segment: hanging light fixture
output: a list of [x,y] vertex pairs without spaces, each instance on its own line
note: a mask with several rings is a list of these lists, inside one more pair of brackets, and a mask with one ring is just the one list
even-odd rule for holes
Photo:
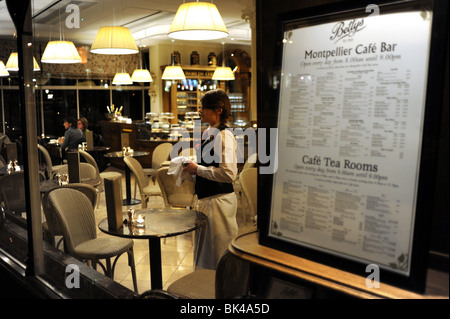
[[150,73],[147,69],[135,69],[132,74],[131,79],[134,82],[153,82],[153,80]]
[[141,63],[140,69],[135,69],[132,74],[131,79],[134,82],[153,82],[153,80],[150,73],[147,69],[143,69],[142,64],[142,55],[140,55],[140,65]]
[[73,42],[63,40],[62,31],[60,12],[59,13],[59,19],[60,37],[59,41],[49,41],[44,51],[41,61],[42,63],[63,64],[81,63],[82,60]]
[[6,77],[10,75],[3,62],[4,61],[0,61],[0,77]]
[[224,81],[235,80],[235,77],[233,72],[230,67],[225,67],[225,59],[224,46],[224,42],[222,42],[223,49],[222,60],[222,66],[216,68],[212,77],[212,80],[220,80]]
[[220,14],[217,8],[213,3],[205,2],[200,2],[197,0],[197,2],[182,3],[178,9],[168,33],[168,36],[175,39],[188,40],[210,40],[223,38],[228,36],[229,34]]
[[166,67],[162,75],[162,79],[165,80],[180,80],[185,79],[185,75],[181,67],[179,66],[166,66]]
[[49,41],[41,59],[41,63],[51,63],[64,64],[79,63],[83,62],[73,42],[69,41],[63,41]]
[[[9,57],[6,64],[6,70],[10,71],[15,72],[19,71],[18,60],[18,53],[16,52],[12,52]],[[35,58],[33,56],[33,71],[40,71],[40,68]]]
[[217,67],[212,77],[212,80],[221,80],[226,81],[231,80],[235,80],[235,76],[234,76],[233,72],[230,67]]
[[122,73],[116,73],[113,79],[112,85],[129,85],[133,84],[132,82],[129,74],[124,72]]
[[[171,64],[170,66],[166,66],[163,73],[161,78],[164,80],[181,80],[185,79],[185,75],[183,70],[180,65],[175,65],[175,57],[173,54],[171,57]],[[172,40],[172,46],[173,48],[173,44],[175,40]]]
[[92,45],[90,52],[98,54],[111,54],[116,55],[131,54],[135,54],[139,52],[138,48],[128,28],[119,26],[106,26],[100,28]]

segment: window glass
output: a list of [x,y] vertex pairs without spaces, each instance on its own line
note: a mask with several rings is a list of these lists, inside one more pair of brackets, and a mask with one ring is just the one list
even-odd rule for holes
[[63,90],[47,89],[44,87],[41,91],[42,97],[45,134],[56,137],[63,136],[65,131],[63,124],[63,118],[70,117],[76,120],[77,118],[77,91],[68,89]]
[[106,107],[110,105],[110,91],[105,89],[103,90],[78,90],[79,98],[79,117],[84,117],[87,119],[89,124],[88,128],[95,133],[101,134],[101,122],[107,120],[106,113],[108,112]]
[[112,91],[113,103],[116,108],[123,106],[122,115],[132,119],[133,120],[142,120],[142,90],[118,90]]

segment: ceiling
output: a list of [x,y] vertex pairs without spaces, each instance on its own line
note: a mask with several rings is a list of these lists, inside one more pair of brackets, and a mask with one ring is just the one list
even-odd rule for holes
[[[138,46],[151,46],[161,42],[171,42],[167,34],[176,11],[183,0],[88,0],[84,1],[66,0],[31,0],[33,23],[33,32],[36,40],[45,42],[51,39],[59,39],[61,35],[65,39],[73,41],[78,45],[91,45],[100,26],[115,25],[125,26],[129,28]],[[249,21],[242,19],[243,13],[253,12],[254,0],[214,0],[213,2],[219,10],[230,35],[224,39],[204,41],[198,45],[213,42],[235,43],[241,45],[251,45],[251,33]],[[15,28],[7,9],[5,0],[0,0],[0,37],[4,39],[14,39]],[[79,29],[75,26],[69,29],[66,25],[66,18],[72,19],[74,11],[69,9],[75,4],[79,9],[80,15]]]

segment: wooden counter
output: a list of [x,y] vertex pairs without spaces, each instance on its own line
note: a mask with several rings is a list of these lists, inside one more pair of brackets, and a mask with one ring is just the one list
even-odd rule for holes
[[365,282],[367,278],[299,257],[258,244],[259,232],[252,232],[241,235],[234,239],[229,248],[232,253],[242,259],[251,263],[253,272],[250,277],[254,279],[250,283],[251,293],[264,298],[270,283],[260,284],[264,281],[268,282],[273,278],[285,278],[284,280],[312,292],[313,298],[328,298],[332,297],[345,298],[386,299],[414,299],[449,298],[448,284],[449,280],[448,273],[441,272],[429,269],[425,294],[419,294],[386,284],[381,282],[379,288],[367,288]]

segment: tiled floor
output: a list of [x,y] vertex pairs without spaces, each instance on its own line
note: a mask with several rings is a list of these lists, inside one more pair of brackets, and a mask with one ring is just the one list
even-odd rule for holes
[[[162,264],[163,289],[167,289],[170,283],[194,270],[193,259],[193,233],[190,233],[161,240]],[[150,267],[148,240],[134,240],[134,249],[138,290],[139,294],[151,289],[149,265]],[[128,265],[126,253],[119,258],[116,266],[114,280],[126,287],[133,290],[131,271]],[[239,233],[244,233],[254,229],[253,223],[248,216],[246,222],[244,222],[240,203],[238,205],[237,219],[239,227]],[[95,208],[96,219],[97,223],[106,217],[106,209],[104,192],[100,196],[100,201],[99,208]],[[157,208],[164,207],[164,202],[162,197],[151,196],[148,204],[148,208]],[[134,193],[134,178],[132,175],[131,180],[132,196]],[[125,180],[124,176],[122,181],[123,191],[125,195]],[[98,230],[98,236],[108,236],[99,230]],[[138,205],[130,206],[137,210],[142,206]],[[107,170],[121,171],[110,166]],[[140,200],[139,190],[137,190],[136,198]],[[129,208],[124,206],[124,211]]]

